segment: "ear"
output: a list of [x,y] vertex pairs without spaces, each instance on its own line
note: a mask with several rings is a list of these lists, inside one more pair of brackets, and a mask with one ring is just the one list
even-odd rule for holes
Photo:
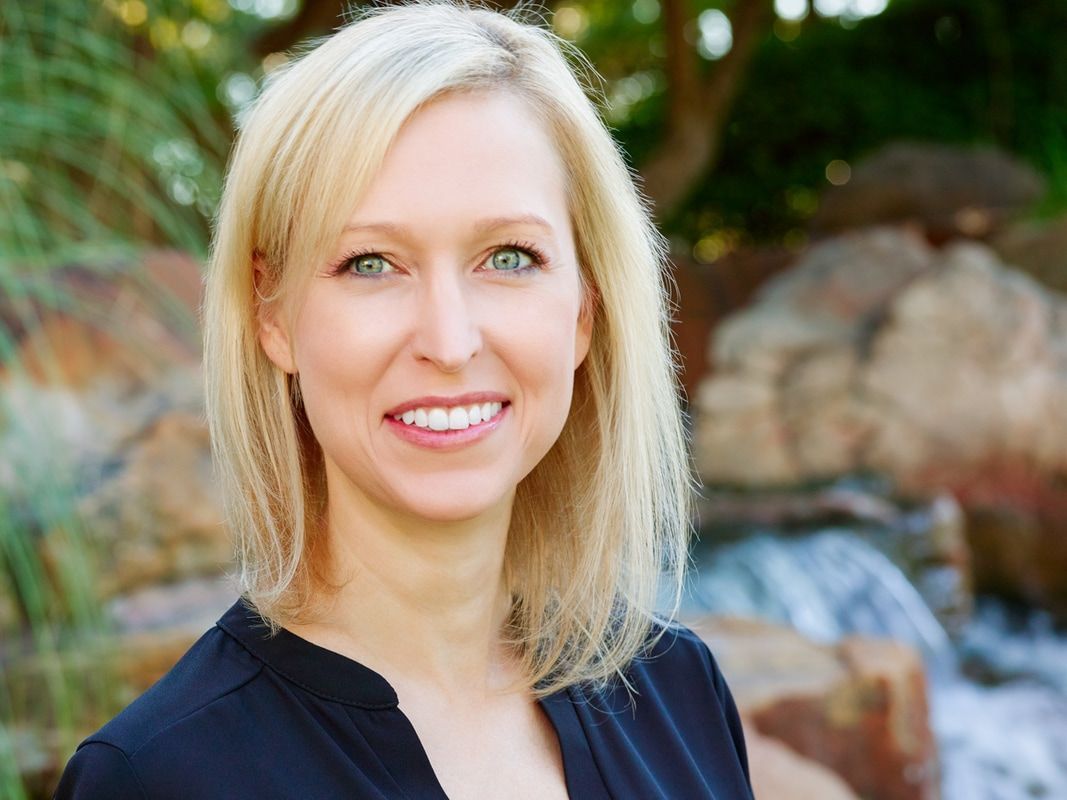
[[575,352],[574,369],[577,370],[586,357],[590,348],[594,321],[599,303],[599,294],[594,285],[590,284],[584,287],[577,323],[575,346]]
[[254,270],[254,289],[259,342],[262,349],[272,363],[286,373],[296,374],[296,367],[292,352],[290,336],[286,321],[281,313],[281,304],[276,297],[265,297],[263,290],[269,283],[261,254],[257,253],[253,256]]

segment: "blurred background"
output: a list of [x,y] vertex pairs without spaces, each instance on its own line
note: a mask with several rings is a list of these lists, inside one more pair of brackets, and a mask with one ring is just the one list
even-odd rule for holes
[[[719,657],[744,713],[758,797],[981,800],[1067,797],[1067,273],[1067,57],[1058,38],[1067,27],[1063,0],[567,0],[540,6],[544,22],[584,51],[602,75],[601,105],[673,246],[676,325],[696,465],[704,483],[685,614]],[[230,562],[202,417],[197,321],[201,270],[234,125],[261,81],[296,46],[337,26],[344,8],[334,0],[0,0],[0,798],[46,798],[75,744],[155,681],[235,598],[222,576]]]

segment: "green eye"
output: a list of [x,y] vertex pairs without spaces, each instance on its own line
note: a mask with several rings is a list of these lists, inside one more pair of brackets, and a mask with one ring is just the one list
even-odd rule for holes
[[520,249],[514,248],[504,248],[496,251],[491,257],[490,262],[493,269],[500,271],[514,271],[531,265],[533,261],[531,257]]
[[387,271],[388,265],[382,256],[375,254],[367,254],[353,259],[351,263],[351,270],[357,274],[368,275],[380,274]]

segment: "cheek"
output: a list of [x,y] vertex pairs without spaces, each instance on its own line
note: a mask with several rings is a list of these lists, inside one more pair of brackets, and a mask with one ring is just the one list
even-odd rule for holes
[[568,295],[552,297],[529,297],[524,301],[499,306],[501,322],[498,327],[497,350],[503,353],[520,383],[523,393],[538,401],[539,407],[543,412],[557,411],[564,415],[568,409],[574,371],[574,359],[578,303]]
[[309,303],[302,314],[296,330],[295,347],[295,360],[305,406],[317,436],[321,427],[336,425],[365,410],[382,373],[396,330],[368,310],[337,302]]

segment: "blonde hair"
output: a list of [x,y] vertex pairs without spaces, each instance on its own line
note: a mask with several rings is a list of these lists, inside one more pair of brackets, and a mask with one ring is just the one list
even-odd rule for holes
[[292,377],[273,365],[259,346],[257,315],[260,304],[298,295],[319,258],[333,246],[346,218],[373,179],[401,125],[422,105],[451,91],[506,90],[524,99],[544,118],[569,175],[568,198],[586,301],[596,305],[591,347],[576,375],[571,412],[557,442],[539,465],[518,485],[505,557],[505,571],[514,602],[507,636],[519,644],[528,683],[540,696],[573,684],[608,682],[645,648],[657,627],[653,611],[666,600],[670,616],[677,607],[687,550],[692,479],[678,399],[676,368],[669,337],[669,295],[663,279],[667,251],[614,141],[598,116],[587,78],[596,75],[575,49],[540,25],[456,0],[419,0],[398,6],[371,8],[316,47],[272,74],[261,95],[243,119],[227,175],[207,278],[204,314],[207,411],[228,520],[235,539],[240,590],[273,627],[300,616],[318,585],[315,554],[323,547],[325,491],[321,452],[309,428]]

